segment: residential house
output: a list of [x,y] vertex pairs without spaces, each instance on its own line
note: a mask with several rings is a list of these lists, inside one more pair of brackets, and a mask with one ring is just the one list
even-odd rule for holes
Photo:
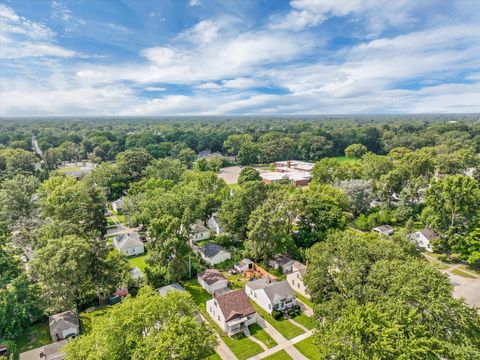
[[54,341],[59,341],[64,340],[71,337],[75,337],[79,335],[80,329],[79,321],[77,313],[73,309],[65,312],[53,315],[49,317],[49,324],[50,332],[51,336]]
[[296,305],[296,296],[294,291],[286,281],[273,282],[267,278],[261,278],[261,279],[250,281],[246,284],[245,291],[247,295],[256,302],[259,306],[270,314],[275,310],[282,311],[286,310]]
[[254,266],[254,262],[252,260],[245,258],[238,263],[234,265],[234,269],[239,273],[242,273],[248,270],[252,270]]
[[224,229],[221,225],[218,219],[217,213],[213,213],[211,217],[209,218],[207,222],[207,226],[215,235],[219,235],[223,233],[224,233]]
[[114,247],[118,249],[122,253],[127,256],[133,256],[143,254],[145,250],[144,244],[137,232],[133,232],[129,233],[123,234],[113,237],[113,243]]
[[227,260],[231,258],[231,254],[221,246],[217,244],[208,242],[202,247],[198,247],[198,251],[204,261],[211,265],[215,265]]
[[389,225],[382,225],[380,226],[374,227],[372,230],[381,234],[389,236],[393,234],[394,232],[394,228]]
[[200,285],[209,293],[214,293],[225,292],[226,288],[228,291],[228,281],[218,270],[214,269],[208,269],[198,275],[197,279]]
[[158,293],[163,296],[173,291],[185,292],[185,290],[180,284],[176,283],[173,283],[162,287],[158,289]]
[[298,171],[311,172],[313,169],[315,164],[313,163],[301,161],[293,160],[289,160],[285,161],[278,161],[274,163],[275,166],[277,171],[285,172],[297,170]]
[[122,197],[112,202],[112,209],[116,212],[118,213],[123,211],[124,207],[124,197]]
[[292,260],[290,256],[286,254],[278,254],[271,257],[268,262],[269,267],[281,270],[283,274],[284,274],[288,273],[292,271],[292,267],[295,260]]
[[287,275],[287,281],[292,288],[293,289],[305,297],[310,298],[310,295],[308,295],[304,282],[304,276],[306,272],[307,266],[297,261],[295,261],[292,266],[292,272]]
[[219,295],[215,295],[213,299],[207,301],[206,306],[207,312],[210,316],[220,327],[227,335],[234,335],[243,332],[248,329],[248,326],[256,323],[256,313],[245,292],[242,288],[237,290],[232,291]]
[[296,186],[303,186],[308,184],[312,177],[310,173],[302,171],[298,171],[294,170],[295,171],[283,172],[275,171],[277,172],[264,172],[260,173],[262,180],[265,184],[269,184],[280,183],[286,181]]
[[416,232],[410,235],[411,240],[420,248],[421,248],[429,252],[433,251],[431,241],[438,237],[434,231],[425,228],[425,229]]
[[208,239],[210,238],[210,233],[209,229],[199,222],[198,222],[190,226],[190,237],[191,241],[196,242]]
[[19,360],[64,360],[66,355],[63,351],[63,347],[69,342],[66,340],[63,340],[24,352],[19,354]]

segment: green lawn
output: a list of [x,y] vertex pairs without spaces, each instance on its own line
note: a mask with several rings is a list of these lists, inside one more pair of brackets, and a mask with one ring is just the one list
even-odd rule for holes
[[208,356],[202,359],[207,360],[222,360],[220,356],[216,353],[213,354]]
[[124,224],[125,224],[125,216],[123,215],[116,215],[117,220],[121,223]]
[[455,269],[450,272],[453,273],[453,274],[467,278],[476,279],[476,277],[471,274],[466,272],[459,269]]
[[356,159],[349,158],[345,156],[338,156],[340,157],[335,157],[336,160],[341,163],[344,162],[350,162],[355,163],[356,161]]
[[223,275],[229,280],[230,286],[231,288],[236,289],[243,288],[245,285],[245,281],[241,281],[242,278],[243,280],[243,274],[240,274],[232,275],[227,272],[222,272]]
[[310,330],[314,328],[315,326],[313,319],[312,319],[303,313],[302,313],[294,318],[292,318],[292,319],[305,327]]
[[230,349],[240,360],[244,360],[260,353],[264,351],[262,347],[246,337],[245,335],[241,334],[234,337],[230,337],[224,334],[217,324],[212,321],[206,311],[206,301],[211,299],[211,295],[202,288],[195,278],[187,281],[182,282],[182,284],[187,291],[191,294],[194,301],[197,305],[205,318],[217,331],[222,339]]
[[285,319],[276,320],[265,311],[252,301],[251,301],[254,307],[258,314],[259,314],[276,329],[287,339],[291,339],[305,332],[304,331],[287,320]]
[[264,360],[291,360],[292,358],[287,354],[285,350],[281,350],[281,351],[275,353],[269,356],[264,358]]
[[129,258],[127,260],[130,264],[132,267],[132,268],[136,266],[137,267],[143,272],[144,272],[146,266],[147,266],[145,262],[146,255],[142,255],[140,256]]
[[42,322],[34,324],[29,327],[22,332],[17,338],[16,343],[18,348],[18,352],[20,353],[49,344],[53,342],[50,333],[48,320]]
[[467,272],[469,272],[475,275],[480,276],[480,271],[475,268],[472,267],[467,265],[461,265],[460,268],[461,269]]
[[270,336],[264,329],[257,324],[252,324],[254,325],[249,326],[249,328],[251,335],[262,342],[269,348],[271,348],[277,345],[276,341],[272,338]]
[[96,310],[89,312],[81,312],[79,316],[82,328],[82,334],[87,334],[91,331],[92,325],[96,318],[106,314],[108,311],[109,307],[107,306],[99,306]]
[[110,226],[115,225],[115,223],[113,219],[111,218],[113,217],[108,217],[106,218],[107,222],[107,226],[108,225]]
[[294,345],[303,355],[312,360],[318,360],[321,358],[320,357],[318,353],[316,345],[313,342],[313,336],[311,336],[306,339],[305,339]]

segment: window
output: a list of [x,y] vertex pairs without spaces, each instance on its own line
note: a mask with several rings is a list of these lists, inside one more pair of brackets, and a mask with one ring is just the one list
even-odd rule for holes
[[212,312],[212,308],[210,306],[209,308],[209,312],[211,313]]
[[254,298],[257,298],[257,293],[255,293],[254,296]]
[[250,294],[252,295],[253,294],[253,290],[250,290]]
[[271,311],[272,306],[271,308],[271,303],[270,305],[269,303],[268,307]]
[[214,301],[215,306],[217,307],[218,306],[216,301]]
[[297,287],[300,288],[300,283],[299,284],[298,282]]
[[293,279],[292,281],[292,285],[295,285],[295,281]]
[[219,314],[217,318],[218,320],[219,321],[220,321],[220,317]]

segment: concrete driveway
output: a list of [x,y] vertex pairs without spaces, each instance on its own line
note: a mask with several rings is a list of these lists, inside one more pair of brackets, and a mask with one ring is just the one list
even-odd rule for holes
[[454,287],[454,296],[457,298],[464,298],[467,304],[472,307],[474,306],[480,309],[480,279],[472,279],[460,276],[447,272],[451,282]]

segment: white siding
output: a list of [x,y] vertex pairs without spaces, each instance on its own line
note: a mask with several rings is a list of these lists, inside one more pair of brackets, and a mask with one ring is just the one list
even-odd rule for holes
[[287,275],[287,281],[294,291],[295,291],[308,298],[311,296],[307,294],[305,286],[303,280],[303,278],[299,271],[294,272]]
[[215,265],[227,260],[231,258],[231,254],[229,252],[223,251],[218,252],[215,256],[210,258],[206,257],[205,257],[203,253],[201,253],[202,257],[205,261],[211,265]]
[[228,281],[227,279],[219,281],[211,285],[209,285],[200,278],[198,278],[198,281],[199,283],[205,290],[211,294],[212,293],[215,291],[228,287]]
[[273,309],[273,305],[270,301],[263,289],[255,290],[252,289],[247,286],[246,285],[245,289],[247,296],[248,296],[258,304],[259,306],[270,314],[272,313]]

